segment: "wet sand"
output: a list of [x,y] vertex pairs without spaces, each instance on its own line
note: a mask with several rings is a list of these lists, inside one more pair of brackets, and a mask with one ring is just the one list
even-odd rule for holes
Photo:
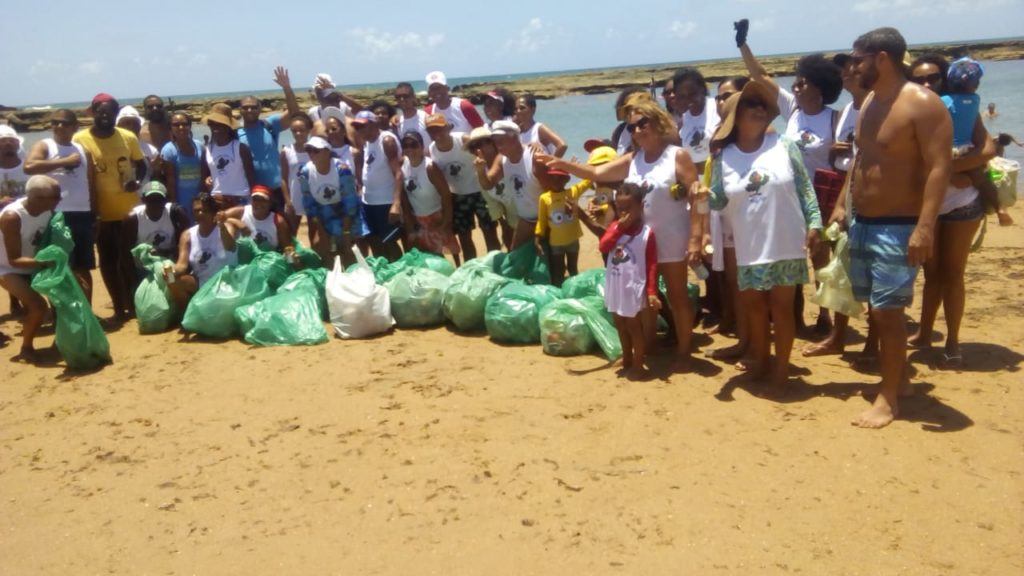
[[[1024,391],[1021,376],[1024,246],[1021,228],[990,227],[984,250],[971,256],[968,272],[969,299],[962,337],[966,366],[962,372],[937,370],[941,349],[913,352],[915,397],[904,404],[903,417],[884,431],[857,430],[847,422],[869,405],[862,395],[878,377],[849,367],[863,339],[865,322],[854,320],[847,357],[794,358],[795,392],[784,403],[757,398],[729,364],[699,360],[696,375],[666,375],[667,356],[653,359],[660,377],[648,382],[621,381],[599,357],[545,357],[539,346],[508,347],[446,329],[402,330],[368,341],[339,341],[312,348],[253,349],[241,342],[185,344],[178,332],[139,337],[134,321],[109,335],[115,363],[92,375],[68,375],[59,366],[34,368],[9,362],[17,342],[0,353],[0,575],[113,574],[807,574],[1006,575],[1024,572]],[[594,238],[584,239],[583,268],[599,265]],[[19,329],[1,298],[0,327],[10,335]],[[732,343],[729,338],[700,336],[697,341],[704,349]],[[95,306],[101,317],[111,314],[102,286]],[[1023,223],[1024,208],[1011,211]]]

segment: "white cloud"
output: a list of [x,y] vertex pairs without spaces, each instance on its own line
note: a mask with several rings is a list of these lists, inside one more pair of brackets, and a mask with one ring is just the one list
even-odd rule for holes
[[698,27],[696,23],[692,21],[682,22],[684,21],[674,20],[669,27],[669,32],[673,35],[680,39],[685,39],[691,36],[696,31]]
[[535,52],[547,44],[547,39],[542,34],[543,30],[549,26],[538,17],[530,18],[530,20],[527,25],[505,43],[504,51],[518,53],[528,53]]
[[37,60],[29,67],[29,76],[32,77],[60,75],[66,73],[66,65],[44,60]]
[[79,64],[76,69],[79,74],[86,75],[97,75],[101,73],[104,67],[102,63],[95,60],[84,62]]
[[403,51],[417,51],[432,50],[444,42],[445,37],[443,33],[424,35],[413,32],[407,32],[395,34],[388,32],[381,32],[374,28],[356,28],[349,31],[348,33],[362,49],[374,56],[383,55]]

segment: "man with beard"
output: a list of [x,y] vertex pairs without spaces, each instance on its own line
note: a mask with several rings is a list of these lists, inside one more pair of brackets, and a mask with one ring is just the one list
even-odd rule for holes
[[[882,428],[898,416],[898,397],[911,394],[906,357],[907,338],[904,311],[912,300],[914,283],[919,266],[932,256],[936,220],[951,177],[952,121],[941,100],[931,91],[907,81],[903,63],[907,43],[894,28],[879,28],[861,36],[853,43],[853,72],[863,88],[872,90],[861,107],[855,138],[857,151],[852,186],[854,217],[849,231],[851,263],[850,277],[856,299],[871,304],[870,319],[879,334],[882,381],[874,405],[851,422],[862,428]],[[846,216],[844,206],[837,205],[830,220],[843,222]]]
[[120,109],[119,103],[110,94],[102,93],[95,96],[90,107],[95,122],[91,128],[77,132],[71,140],[84,148],[91,160],[91,171],[96,176],[89,181],[90,197],[96,199],[93,208],[98,218],[96,241],[101,275],[110,295],[115,319],[122,322],[130,316],[134,308],[133,295],[128,293],[128,287],[134,285],[134,265],[124,262],[119,247],[122,234],[122,221],[139,201],[138,191],[147,173],[145,160],[137,138],[132,132],[115,126],[115,119]]
[[141,129],[140,137],[141,141],[148,143],[160,151],[171,139],[171,129],[169,121],[169,116],[165,110],[164,102],[162,98],[156,95],[149,95],[144,98],[142,115],[145,121]]
[[[247,145],[252,156],[252,161],[255,173],[255,184],[265,186],[272,191],[272,203],[276,212],[283,213],[284,204],[281,188],[281,179],[279,153],[279,139],[282,128],[282,113],[273,114],[264,119],[260,119],[261,107],[259,100],[252,96],[247,96],[240,101],[242,124],[237,130],[240,143]],[[282,89],[285,95],[288,119],[302,113],[292,88],[287,70],[279,65],[274,71],[275,81]]]

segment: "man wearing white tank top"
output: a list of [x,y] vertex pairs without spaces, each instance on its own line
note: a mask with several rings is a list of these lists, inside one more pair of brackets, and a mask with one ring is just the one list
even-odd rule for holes
[[150,182],[143,188],[142,195],[143,204],[137,207],[124,219],[122,247],[124,251],[124,257],[131,259],[131,249],[143,243],[149,244],[158,255],[171,260],[176,259],[180,236],[182,232],[188,228],[188,219],[181,207],[168,201],[166,187],[160,182]]
[[78,127],[77,117],[72,110],[62,109],[53,112],[50,121],[53,136],[38,142],[31,149],[25,161],[25,172],[30,175],[45,174],[54,178],[60,186],[62,199],[57,209],[62,212],[74,242],[74,248],[69,257],[69,266],[87,298],[91,303],[92,287],[91,270],[96,267],[95,252],[95,200],[91,192],[92,164],[88,154],[80,144],[71,141]]
[[400,146],[394,134],[380,130],[378,116],[372,112],[365,110],[356,115],[352,123],[364,143],[361,151],[362,163],[362,198],[365,220],[370,232],[368,239],[373,254],[395,262],[402,254],[397,242],[402,232],[399,227],[401,215],[400,201],[402,190],[402,158]]
[[21,351],[13,360],[32,363],[38,360],[34,344],[34,338],[42,323],[47,307],[46,302],[42,296],[31,288],[31,275],[42,268],[53,266],[52,262],[36,261],[35,256],[45,230],[61,197],[59,185],[52,177],[37,175],[29,178],[26,184],[26,196],[13,202],[0,211],[0,284],[11,296],[24,304],[26,310]]
[[417,108],[417,101],[415,93],[411,84],[407,82],[401,82],[395,88],[393,93],[399,112],[397,116],[397,134],[403,135],[412,130],[420,134],[425,146],[424,151],[428,153],[432,141],[426,126],[427,113],[421,109]]
[[439,71],[435,71],[428,74],[425,80],[428,87],[428,95],[431,101],[425,108],[426,114],[440,113],[446,117],[453,131],[468,133],[474,128],[483,126],[484,122],[471,102],[460,98],[451,96],[445,74]]
[[476,163],[479,182],[483,188],[490,189],[502,184],[505,194],[510,194],[514,201],[515,209],[519,218],[514,231],[511,248],[514,249],[526,243],[532,243],[539,209],[539,198],[543,189],[533,170],[534,150],[524,147],[519,138],[520,130],[515,121],[495,121],[492,127],[492,136],[499,153],[490,167],[482,163]]

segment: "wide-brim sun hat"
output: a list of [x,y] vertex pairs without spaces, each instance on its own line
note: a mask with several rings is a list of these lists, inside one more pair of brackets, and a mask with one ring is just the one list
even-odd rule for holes
[[12,126],[5,124],[0,125],[0,139],[14,139],[18,141],[20,146],[24,144],[24,138],[20,136],[17,132]]
[[765,104],[769,125],[780,113],[777,101],[777,95],[767,84],[755,80],[751,80],[745,84],[741,91],[729,97],[723,105],[722,116],[722,121],[711,140],[718,142],[725,140],[734,130],[739,103],[744,100],[759,99]]
[[225,103],[216,103],[211,108],[209,112],[203,117],[203,123],[208,124],[212,122],[227,126],[232,129],[236,129],[237,125],[232,115],[231,107]]
[[344,113],[340,108],[332,106],[326,106],[321,109],[321,118],[324,123],[330,118],[334,118],[340,122],[343,127],[345,125],[346,117]]

